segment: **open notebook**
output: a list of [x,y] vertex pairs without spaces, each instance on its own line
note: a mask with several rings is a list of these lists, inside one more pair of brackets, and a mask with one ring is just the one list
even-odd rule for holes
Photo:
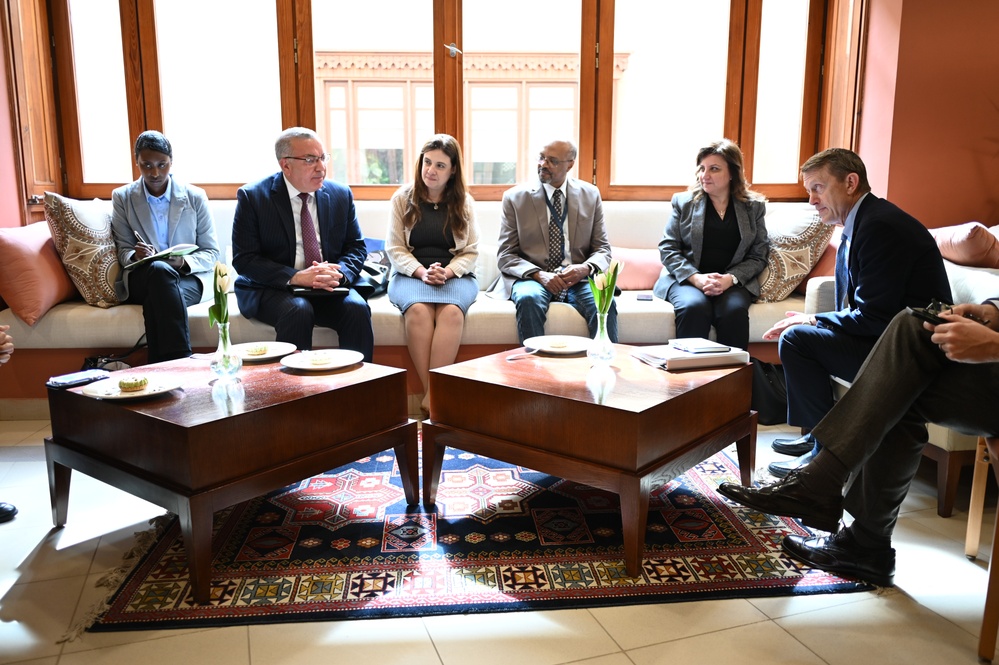
[[192,253],[198,250],[198,245],[192,244],[178,244],[129,264],[124,268],[131,269],[156,260],[177,256],[181,256]]

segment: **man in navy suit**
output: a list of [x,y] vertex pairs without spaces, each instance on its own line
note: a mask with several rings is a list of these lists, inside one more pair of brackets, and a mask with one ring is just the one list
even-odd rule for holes
[[[792,312],[763,335],[764,339],[779,339],[779,353],[787,381],[788,423],[810,431],[834,405],[830,375],[852,382],[876,342],[896,314],[908,306],[925,307],[933,299],[951,302],[949,281],[935,240],[920,222],[891,203],[872,195],[864,163],[854,152],[833,147],[810,158],[801,168],[804,186],[823,224],[842,224],[844,228],[836,263],[836,310],[812,315]],[[810,434],[793,441],[774,441],[776,451],[799,456],[795,460],[770,464],[769,471],[779,478],[808,462],[818,451],[818,445]]]
[[[289,342],[304,350],[312,349],[312,334],[315,324],[337,330],[341,347],[361,352],[369,363],[372,359],[374,341],[369,306],[352,286],[359,276],[367,253],[349,188],[325,179],[328,156],[319,137],[313,130],[296,127],[285,130],[276,141],[275,150],[281,172],[239,189],[233,225],[233,265],[239,276],[234,286],[241,314],[276,327],[277,341]],[[292,292],[296,286],[311,290],[307,292]]]

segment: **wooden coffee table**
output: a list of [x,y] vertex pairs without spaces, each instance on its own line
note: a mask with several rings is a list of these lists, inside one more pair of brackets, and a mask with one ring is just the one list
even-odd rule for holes
[[431,421],[423,424],[423,464],[424,504],[434,505],[446,446],[488,456],[619,494],[621,505],[626,570],[631,577],[640,575],[651,484],[666,482],[736,441],[742,483],[750,485],[755,461],[756,413],[751,410],[751,369],[750,365],[671,373],[647,366],[629,355],[633,347],[616,345],[617,355],[610,368],[592,369],[589,358],[535,355],[507,362],[506,357],[515,352],[504,352],[433,370],[430,379],[432,396]]
[[407,417],[405,370],[365,363],[329,372],[310,372],[288,369],[277,363],[243,365],[238,386],[213,386],[208,360],[191,358],[156,364],[112,374],[139,372],[154,382],[158,377],[176,377],[183,387],[145,400],[102,400],[82,395],[83,388],[48,391],[52,434],[45,442],[54,525],[66,523],[71,470],[75,469],[178,514],[188,557],[194,599],[199,603],[209,602],[212,522],[214,511],[391,447],[395,450],[408,503],[419,503],[418,425]]

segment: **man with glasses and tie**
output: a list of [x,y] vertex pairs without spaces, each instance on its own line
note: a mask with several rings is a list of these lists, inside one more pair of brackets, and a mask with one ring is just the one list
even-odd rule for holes
[[282,171],[238,190],[232,235],[233,265],[239,276],[234,285],[240,313],[275,327],[278,341],[289,342],[304,350],[311,349],[313,326],[318,325],[337,330],[341,348],[359,351],[369,363],[374,352],[370,310],[365,300],[351,285],[357,280],[367,253],[349,188],[325,179],[328,158],[318,135],[311,129],[297,127],[284,130],[275,143],[275,153]]
[[[792,312],[763,335],[764,340],[779,339],[779,354],[787,381],[788,423],[810,431],[834,405],[830,375],[852,382],[869,353],[894,316],[907,307],[924,307],[933,300],[951,302],[950,286],[940,253],[933,237],[920,222],[891,203],[872,194],[863,161],[851,150],[832,148],[812,156],[800,167],[804,186],[822,223],[844,225],[836,261],[836,310],[812,315]],[[821,446],[809,432],[797,440],[775,440],[773,447],[776,452],[797,456],[794,460],[769,464],[770,474],[781,477],[811,461]]]
[[[490,291],[491,296],[515,301],[519,341],[546,334],[544,328],[550,301],[568,302],[586,319],[590,337],[597,333],[597,311],[587,279],[590,275],[609,268],[611,251],[605,227],[600,192],[594,185],[566,176],[574,164],[578,149],[571,141],[559,140],[545,145],[538,157],[539,181],[510,189],[503,195],[498,256],[500,277]],[[617,308],[612,304],[608,319],[608,333],[612,341],[617,342]]]

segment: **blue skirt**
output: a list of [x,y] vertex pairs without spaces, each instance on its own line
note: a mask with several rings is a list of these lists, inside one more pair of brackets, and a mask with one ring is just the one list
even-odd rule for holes
[[452,304],[458,306],[465,315],[469,307],[475,300],[479,292],[478,282],[473,274],[467,274],[459,278],[453,278],[446,281],[444,285],[439,286],[426,284],[422,280],[397,273],[390,278],[388,290],[389,301],[403,313],[414,303]]

